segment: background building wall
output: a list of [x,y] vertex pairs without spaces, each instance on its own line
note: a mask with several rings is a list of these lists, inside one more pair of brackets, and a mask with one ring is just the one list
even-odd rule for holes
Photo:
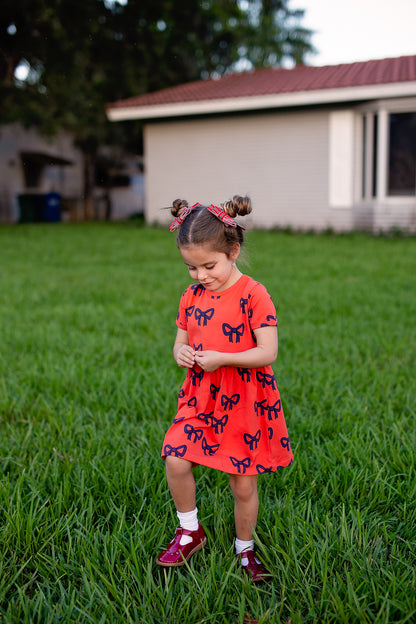
[[190,203],[219,203],[236,193],[251,195],[255,209],[250,220],[255,227],[283,227],[324,229],[328,227],[347,230],[351,225],[351,206],[329,208],[329,111],[321,110],[278,112],[150,123],[145,126],[146,213],[148,222],[168,222],[169,214],[161,208],[169,206],[176,197],[186,198]]

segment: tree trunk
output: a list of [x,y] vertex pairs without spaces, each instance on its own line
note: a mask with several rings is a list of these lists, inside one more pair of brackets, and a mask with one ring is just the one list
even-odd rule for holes
[[94,154],[85,151],[84,156],[84,191],[83,195],[84,203],[84,221],[91,221],[94,217],[93,189],[94,183],[94,166],[95,158]]

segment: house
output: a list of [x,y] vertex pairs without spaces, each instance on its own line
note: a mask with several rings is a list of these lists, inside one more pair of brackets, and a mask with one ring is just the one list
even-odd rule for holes
[[146,182],[145,214],[148,222],[168,222],[169,214],[161,209],[178,196],[192,203],[219,203],[235,194],[250,194],[254,205],[252,224],[257,227],[283,227],[344,230],[365,229],[375,232],[397,228],[414,232],[416,228],[416,55],[324,67],[298,66],[292,69],[272,68],[227,75],[217,80],[199,81],[108,104],[107,115],[112,122],[138,118],[144,122],[144,147]]
[[[0,125],[0,223],[14,223],[24,221],[79,221],[85,218],[84,192],[85,174],[84,153],[74,145],[74,138],[70,133],[63,131],[48,139],[40,135],[36,128],[26,128],[18,123]],[[137,155],[126,154],[122,148],[101,146],[96,164],[92,190],[93,210],[91,218],[121,220],[143,211],[144,179],[141,160]],[[98,162],[101,166],[99,172]]]
[[0,222],[59,220],[61,204],[57,210],[49,211],[50,219],[45,211],[48,207],[42,206],[44,199],[50,197],[53,201],[61,203],[63,197],[72,210],[76,210],[81,197],[83,178],[83,160],[81,151],[74,147],[72,137],[63,131],[52,139],[42,138],[34,128],[28,129],[17,123],[0,126]]

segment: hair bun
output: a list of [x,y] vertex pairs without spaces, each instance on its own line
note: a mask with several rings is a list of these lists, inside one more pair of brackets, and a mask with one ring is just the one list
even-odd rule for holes
[[222,206],[225,212],[230,216],[234,218],[238,215],[243,216],[251,213],[252,209],[252,205],[251,200],[248,196],[244,196],[234,195],[232,199],[225,202]]
[[171,214],[176,217],[180,215],[183,210],[188,207],[188,202],[185,200],[181,199],[177,199],[173,201],[171,210]]

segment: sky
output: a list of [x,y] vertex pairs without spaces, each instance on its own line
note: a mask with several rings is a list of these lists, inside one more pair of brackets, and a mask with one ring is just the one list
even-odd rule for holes
[[291,0],[289,7],[294,8],[301,8],[306,10],[302,25],[316,32],[311,40],[320,53],[306,58],[307,65],[328,65],[410,55],[416,55],[416,0]]

